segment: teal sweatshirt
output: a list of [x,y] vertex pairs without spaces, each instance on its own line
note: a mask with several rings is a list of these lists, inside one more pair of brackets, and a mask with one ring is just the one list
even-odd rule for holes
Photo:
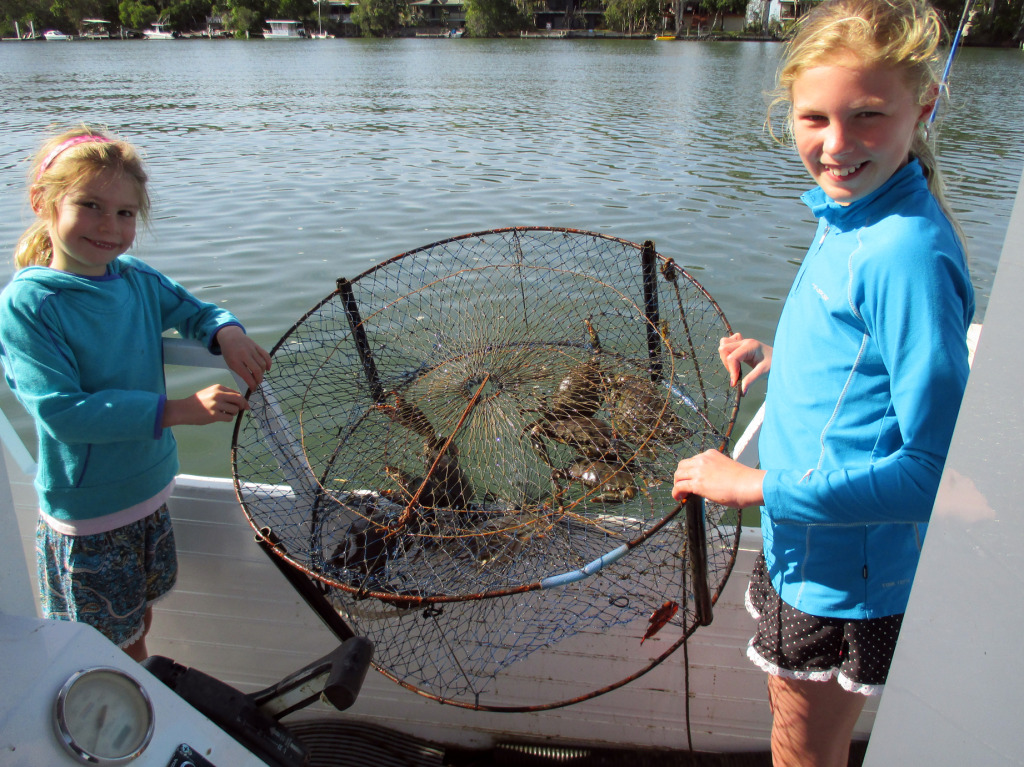
[[0,295],[0,358],[8,384],[35,421],[38,437],[38,470],[35,482],[42,511],[59,520],[80,521],[123,510],[152,498],[174,478],[178,468],[176,445],[171,431],[161,426],[166,397],[161,338],[164,331],[174,327],[185,338],[200,340],[214,353],[220,353],[213,337],[221,327],[240,324],[228,311],[196,299],[182,286],[127,254],[110,263],[106,276],[86,277],[41,266],[19,270]]

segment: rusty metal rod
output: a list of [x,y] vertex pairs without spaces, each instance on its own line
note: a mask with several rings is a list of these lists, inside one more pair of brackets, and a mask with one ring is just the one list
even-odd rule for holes
[[338,278],[337,283],[337,289],[341,296],[344,308],[363,369],[367,379],[373,401],[378,404],[384,400],[384,391],[372,355],[357,303],[352,288],[352,283],[344,278]]
[[695,622],[701,626],[708,626],[713,620],[711,595],[708,580],[704,498],[696,495],[690,495],[685,502],[686,518],[687,555],[690,573],[691,588],[694,596],[695,610]]
[[641,259],[644,295],[644,313],[647,324],[646,331],[651,380],[655,382],[661,381],[662,373],[662,342],[659,331],[660,319],[659,315],[657,255],[654,242],[650,240],[645,240],[642,246]]

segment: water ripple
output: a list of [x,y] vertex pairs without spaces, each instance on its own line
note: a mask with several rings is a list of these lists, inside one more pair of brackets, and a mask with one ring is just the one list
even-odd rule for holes
[[[249,41],[189,41],[157,46],[136,42],[4,46],[1,79],[6,108],[0,115],[0,249],[9,253],[31,215],[23,198],[27,161],[43,134],[80,119],[108,125],[140,145],[149,160],[156,217],[135,251],[206,298],[236,311],[260,342],[270,346],[342,276],[353,277],[385,258],[455,234],[514,225],[564,226],[599,231],[634,241],[650,239],[704,283],[737,329],[769,339],[814,224],[797,197],[811,185],[793,150],[774,143],[763,131],[765,97],[780,49],[776,44],[655,43],[646,41],[339,40],[313,45]],[[958,59],[951,84],[953,103],[939,134],[951,201],[970,238],[972,268],[982,317],[1024,159],[1020,52],[965,49]],[[188,387],[195,375],[172,376],[172,387]],[[5,282],[12,268],[5,258],[0,275]],[[11,411],[6,391],[0,403]]]

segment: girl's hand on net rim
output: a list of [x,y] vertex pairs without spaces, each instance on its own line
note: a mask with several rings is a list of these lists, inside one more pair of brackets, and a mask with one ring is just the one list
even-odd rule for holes
[[234,325],[223,327],[216,335],[216,341],[229,368],[241,378],[250,389],[255,389],[261,382],[265,372],[271,368],[271,357],[266,351],[245,334],[241,328]]
[[739,333],[720,339],[719,350],[720,357],[730,376],[730,385],[735,386],[741,375],[741,362],[749,365],[752,369],[742,380],[742,391],[745,395],[750,384],[771,369],[772,347],[750,338],[745,338]]
[[243,395],[234,390],[217,383],[186,398],[166,401],[162,426],[167,427],[179,425],[204,425],[217,422],[228,422],[234,419],[238,413],[249,408],[247,401]]
[[708,500],[727,506],[739,508],[763,504],[762,482],[765,472],[742,464],[716,450],[708,450],[695,456],[680,461],[673,477],[672,498],[681,503],[691,494],[699,495]]

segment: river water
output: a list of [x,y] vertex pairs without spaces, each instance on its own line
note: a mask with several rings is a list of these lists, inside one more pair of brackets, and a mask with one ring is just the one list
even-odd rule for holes
[[[455,235],[508,226],[558,226],[595,231],[638,242],[649,239],[699,280],[721,306],[733,328],[769,340],[786,294],[813,230],[813,221],[797,196],[811,184],[793,149],[775,144],[764,132],[765,98],[781,47],[770,43],[614,41],[348,39],[319,41],[131,41],[0,44],[0,251],[8,255],[32,216],[25,194],[28,160],[46,134],[81,120],[106,125],[144,150],[150,172],[155,217],[133,251],[202,297],[231,309],[268,349],[316,302],[333,290],[337,277],[354,277],[385,258]],[[969,238],[979,320],[983,318],[1013,199],[1024,165],[1024,56],[1017,50],[964,49],[956,61],[939,147],[951,201]],[[230,475],[231,428],[218,425],[176,428],[185,473]],[[216,373],[169,368],[168,383],[174,397],[228,377]],[[4,387],[0,404],[31,446],[31,424]],[[743,403],[738,426],[749,420],[764,394],[759,383]],[[13,273],[9,257],[0,262],[0,282]]]

